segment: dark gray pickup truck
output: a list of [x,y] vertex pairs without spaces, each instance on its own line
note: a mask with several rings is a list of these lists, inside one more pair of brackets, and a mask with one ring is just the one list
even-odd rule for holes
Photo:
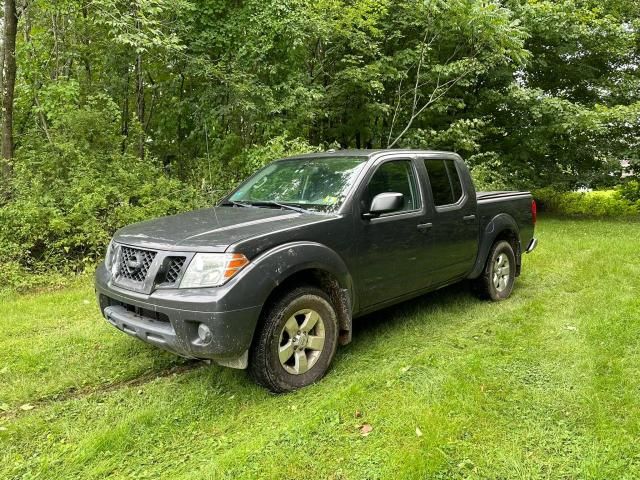
[[96,274],[95,283],[100,308],[107,321],[117,328],[144,341],[186,357],[208,359],[235,368],[247,368],[257,382],[276,392],[293,390],[318,380],[326,373],[338,345],[350,342],[353,318],[465,279],[473,279],[481,296],[494,300],[507,299],[521,270],[522,252],[531,252],[538,243],[534,237],[536,207],[529,192],[476,192],[467,167],[458,155],[446,152],[401,150],[335,151],[277,160],[256,173],[214,207],[127,226],[116,233]]

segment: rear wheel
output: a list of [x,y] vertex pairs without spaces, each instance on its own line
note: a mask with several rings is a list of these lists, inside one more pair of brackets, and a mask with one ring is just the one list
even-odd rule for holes
[[303,387],[315,382],[324,376],[328,369],[336,350],[338,333],[337,316],[328,296],[320,289],[313,287],[301,287],[288,292],[269,308],[265,312],[251,350],[249,369],[251,376],[260,384],[274,392],[285,392]]
[[512,291],[515,280],[516,263],[513,249],[510,243],[506,241],[498,241],[493,246],[490,252],[483,272],[476,282],[477,289],[482,297],[497,301],[503,300],[509,297]]

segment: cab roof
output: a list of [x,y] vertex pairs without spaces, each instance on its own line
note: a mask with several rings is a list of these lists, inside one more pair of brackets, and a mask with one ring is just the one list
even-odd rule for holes
[[322,152],[315,152],[287,157],[280,159],[283,160],[313,158],[329,158],[352,157],[361,157],[364,159],[371,159],[382,155],[393,154],[405,154],[409,155],[424,154],[442,154],[451,155],[452,152],[433,150],[403,149],[342,149],[340,150],[329,150]]

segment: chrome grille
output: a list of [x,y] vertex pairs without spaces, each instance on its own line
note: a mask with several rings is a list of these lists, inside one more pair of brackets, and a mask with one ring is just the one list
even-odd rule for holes
[[165,279],[166,283],[171,284],[176,282],[183,267],[187,257],[170,257],[166,272]]
[[150,267],[156,254],[156,252],[123,246],[120,249],[118,273],[119,277],[129,279],[134,281],[143,282],[146,278]]

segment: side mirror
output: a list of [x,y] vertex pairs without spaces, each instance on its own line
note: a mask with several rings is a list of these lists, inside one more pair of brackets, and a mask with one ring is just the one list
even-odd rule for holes
[[382,214],[400,210],[404,205],[404,197],[403,193],[389,192],[377,194],[372,200],[369,212],[363,214],[363,218],[374,218],[379,216]]

